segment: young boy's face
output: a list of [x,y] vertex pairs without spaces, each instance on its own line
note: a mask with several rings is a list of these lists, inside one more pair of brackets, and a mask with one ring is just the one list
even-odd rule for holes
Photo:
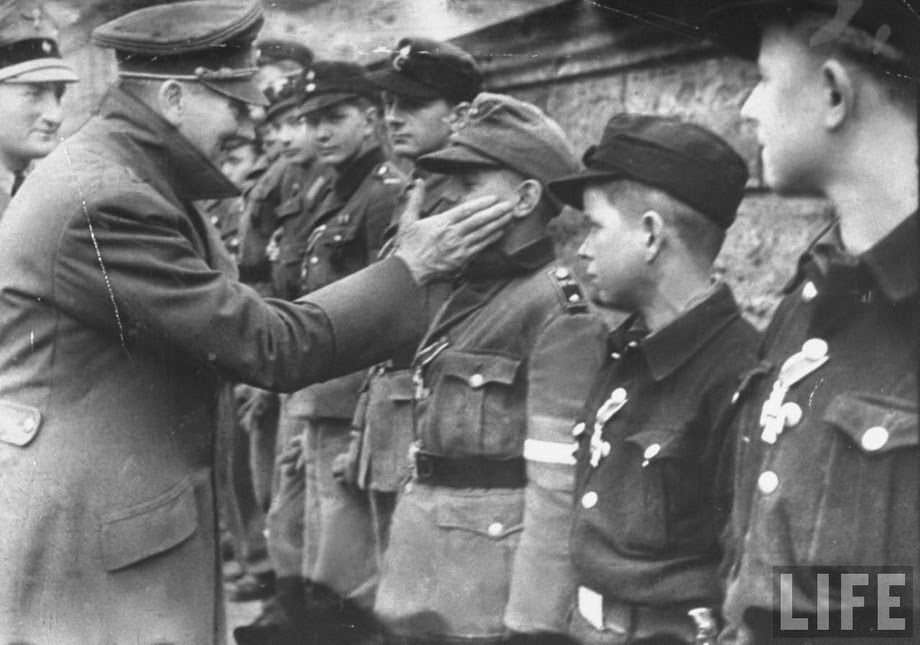
[[254,146],[250,144],[246,144],[231,149],[225,152],[221,161],[221,170],[235,185],[240,186],[254,167],[258,158],[258,155]]
[[761,152],[764,176],[767,184],[781,193],[812,192],[820,188],[822,170],[829,163],[823,120],[823,86],[821,72],[821,60],[804,42],[786,27],[775,25],[764,30],[758,61],[760,80],[742,107],[741,115],[754,123]]
[[592,298],[597,304],[629,311],[635,309],[637,287],[642,284],[647,265],[645,252],[647,236],[638,222],[638,218],[624,212],[625,206],[614,203],[603,185],[588,186],[584,189],[583,196],[584,211],[590,222],[589,233],[577,253],[587,264],[585,273]]
[[451,132],[450,121],[452,107],[444,98],[426,101],[388,93],[384,95],[385,105],[385,118],[394,155],[413,160],[423,155],[440,149],[445,145]]
[[272,119],[272,124],[281,154],[289,157],[293,157],[311,151],[313,147],[313,131],[307,126],[305,118],[300,115],[294,107],[279,114]]
[[337,168],[347,164],[359,154],[365,141],[374,136],[373,120],[368,113],[371,108],[363,108],[357,104],[343,102],[309,113],[306,117],[307,126],[314,130],[317,155],[320,161]]

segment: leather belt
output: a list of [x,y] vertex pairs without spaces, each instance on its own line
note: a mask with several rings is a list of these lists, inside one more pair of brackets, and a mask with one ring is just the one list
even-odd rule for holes
[[418,482],[434,486],[457,488],[523,488],[526,484],[526,470],[524,458],[496,459],[476,456],[466,457],[444,457],[420,451],[415,454],[415,478]]
[[691,606],[658,607],[628,603],[609,597],[605,597],[584,586],[578,588],[577,604],[580,614],[598,631],[609,631],[624,635],[631,639],[661,639],[665,637],[680,639],[689,644],[694,642],[696,631],[693,619],[687,614]]

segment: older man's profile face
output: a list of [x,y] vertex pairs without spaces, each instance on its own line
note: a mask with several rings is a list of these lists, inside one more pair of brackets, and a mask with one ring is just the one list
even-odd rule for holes
[[63,119],[61,101],[65,88],[64,83],[28,83],[0,82],[0,163],[12,170],[21,170],[32,160],[44,157],[52,151],[59,141],[58,132]]
[[247,127],[251,127],[247,106],[241,102],[197,84],[183,83],[182,109],[178,129],[189,141],[212,161],[219,162],[224,142],[231,138],[244,134]]

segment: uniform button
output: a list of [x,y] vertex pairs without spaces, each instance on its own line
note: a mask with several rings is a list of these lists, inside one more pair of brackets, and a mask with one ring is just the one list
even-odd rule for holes
[[308,83],[305,88],[307,92],[311,92],[315,91],[316,87],[316,83]]
[[612,352],[610,355],[611,359],[616,360],[617,360],[621,359],[622,355],[621,353],[617,352]]
[[609,400],[611,404],[618,405],[624,403],[627,399],[627,392],[624,388],[620,387],[613,390],[610,395]]
[[487,531],[490,536],[494,537],[498,537],[503,532],[504,528],[503,524],[499,522],[493,522],[488,526]]
[[737,392],[734,392],[731,398],[731,403],[733,404],[737,403],[740,398],[740,391],[735,391]]
[[554,274],[556,278],[560,280],[564,280],[569,278],[571,274],[567,268],[563,267],[560,267],[556,269]]
[[589,509],[593,508],[598,502],[598,497],[597,493],[593,491],[589,491],[584,494],[581,500],[581,503],[584,508]]
[[581,296],[577,293],[573,293],[568,297],[568,301],[572,303],[576,303],[580,301],[581,300]]
[[21,428],[25,434],[32,434],[35,430],[37,426],[36,418],[30,416],[23,419],[21,423]]
[[790,428],[797,426],[801,421],[803,417],[803,410],[796,402],[788,402],[783,404],[781,409],[783,416],[785,427]]
[[661,447],[659,443],[653,443],[646,448],[643,454],[643,458],[646,460],[652,459],[659,454]]
[[343,239],[341,235],[340,234],[336,234],[333,238],[333,239],[335,242],[339,242]]
[[819,338],[813,338],[808,340],[803,344],[802,353],[805,357],[811,360],[819,360],[827,356],[828,350],[828,346],[827,342]]
[[640,344],[636,341],[634,340],[628,342],[627,345],[628,348],[633,349],[637,348]]
[[881,426],[877,426],[867,429],[862,435],[860,443],[865,450],[870,451],[876,451],[882,448],[887,442],[889,438],[889,431],[885,428]]
[[471,375],[468,382],[471,388],[477,389],[480,388],[485,384],[485,380],[482,374],[476,374]]
[[574,426],[572,430],[572,435],[577,438],[581,436],[585,433],[586,429],[586,425],[584,422],[580,422]]
[[759,475],[757,485],[759,490],[764,494],[771,494],[776,490],[779,484],[779,479],[775,472],[767,470]]
[[311,264],[315,265],[319,263],[319,258],[316,256],[311,256],[310,261],[309,259],[310,264]]
[[818,291],[816,285],[811,281],[807,281],[804,285],[801,292],[801,299],[805,302],[811,302],[818,295]]

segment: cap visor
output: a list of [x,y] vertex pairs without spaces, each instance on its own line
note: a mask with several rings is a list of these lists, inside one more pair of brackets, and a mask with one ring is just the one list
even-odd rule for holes
[[443,97],[437,90],[414,80],[393,70],[385,69],[369,74],[368,79],[376,86],[382,90],[396,95],[419,99],[435,99]]
[[614,170],[586,170],[581,173],[565,177],[549,182],[547,186],[551,195],[564,204],[583,211],[583,193],[586,186],[590,184],[619,179],[627,178],[627,174]]
[[776,0],[737,0],[739,1],[725,3],[711,10],[704,18],[704,27],[714,41],[729,52],[748,60],[756,61],[759,51],[763,25],[771,19],[785,12],[797,9],[801,10],[816,6],[820,7],[823,3],[806,0],[797,4],[793,2],[783,2]]
[[337,104],[350,99],[356,98],[358,95],[350,93],[328,93],[314,96],[306,100],[299,111],[303,115],[309,114]]
[[245,79],[221,81],[212,81],[200,80],[199,82],[213,91],[233,99],[235,99],[250,105],[265,107],[269,105],[267,98],[259,89],[252,78],[245,78]]
[[12,83],[78,82],[79,78],[73,68],[59,58],[47,58],[43,59],[35,59],[16,65],[0,69],[0,81]]
[[443,174],[455,174],[469,168],[499,168],[503,166],[498,160],[491,158],[463,145],[453,145],[439,151],[420,157],[416,162],[416,166],[423,170]]

